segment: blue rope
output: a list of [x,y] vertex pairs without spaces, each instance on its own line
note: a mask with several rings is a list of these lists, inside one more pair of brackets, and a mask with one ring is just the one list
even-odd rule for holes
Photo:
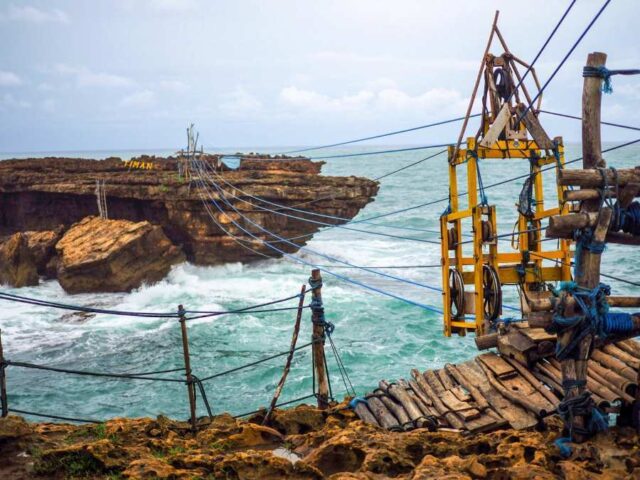
[[582,33],[566,54],[550,76],[531,101],[531,102],[518,118],[516,124],[521,122],[527,113],[533,106],[536,100],[540,97],[559,71],[569,58],[573,52],[578,46],[586,35],[609,4],[611,0],[606,0],[600,9],[590,22]]
[[576,282],[561,282],[559,289],[552,289],[554,296],[559,296],[560,292],[565,292],[574,298],[581,313],[568,317],[564,317],[562,305],[554,314],[552,323],[548,330],[552,333],[560,333],[579,325],[583,328],[577,329],[568,343],[564,347],[556,343],[556,358],[561,361],[567,358],[575,358],[579,342],[588,335],[596,335],[601,338],[605,338],[610,334],[633,332],[634,324],[631,314],[622,312],[609,312],[607,297],[611,291],[611,286],[601,283],[593,289],[578,286]]
[[583,77],[601,78],[603,80],[601,90],[607,94],[611,94],[613,90],[610,77],[614,75],[635,75],[640,74],[640,69],[610,70],[604,66],[592,67],[594,66],[585,66],[583,69]]
[[593,230],[590,228],[586,228],[581,230],[577,230],[574,236],[574,240],[576,241],[576,247],[574,257],[574,277],[578,277],[582,274],[579,268],[583,251],[587,250],[595,254],[599,254],[603,253],[606,247],[604,242],[595,241],[593,237]]
[[551,32],[546,39],[544,43],[534,58],[516,86],[514,87],[513,91],[505,103],[509,103],[509,102],[514,95],[517,90],[523,83],[527,76],[532,70],[537,61],[544,51],[571,10],[575,4],[577,0],[572,0],[572,1],[563,14]]
[[[374,226],[420,232],[440,234],[439,230],[426,229],[414,227],[393,225],[388,225],[366,221],[367,220],[354,221],[350,218],[320,213],[283,205],[251,194],[241,189],[219,175],[216,176],[228,186],[238,192],[247,197],[275,207],[279,209],[288,210],[307,215],[331,219],[348,223],[360,223]],[[307,234],[296,237],[288,238],[291,240],[307,237],[313,234]],[[328,224],[329,228],[333,228],[340,225]],[[432,158],[428,156],[426,159]],[[408,167],[402,167],[403,169]]]
[[[235,220],[230,218],[231,222],[242,231],[254,239],[259,241],[280,254],[296,262],[316,268],[338,279],[357,286],[395,299],[403,302],[436,313],[441,314],[444,312],[440,309],[435,307],[410,300],[400,296],[366,284],[337,273],[331,271],[318,265],[295,256],[273,245],[269,242],[262,239],[243,227]],[[209,195],[210,200],[220,212],[224,214],[224,210],[213,197]],[[227,230],[224,230],[226,234],[235,238],[235,236]],[[202,186],[206,189],[205,183],[201,181]],[[361,268],[354,265],[353,268]],[[333,259],[335,262],[340,260]],[[251,221],[243,216],[246,220]]]
[[368,400],[363,397],[355,397],[349,402],[348,406],[352,409],[355,409],[358,404],[363,404],[368,406]]
[[[338,224],[325,222],[290,214],[258,205],[231,192],[230,196],[257,209],[278,215],[325,227],[337,228],[372,235],[392,238],[409,241],[439,245],[440,241],[390,234],[388,233],[365,230]],[[306,234],[302,236],[287,238],[287,240],[295,240],[301,237],[307,237],[313,234]],[[216,178],[220,179],[224,182],[227,183],[221,176],[216,174]],[[337,220],[345,220],[338,217],[333,217]],[[239,193],[244,193],[243,191],[238,189]],[[255,197],[248,195],[251,199]]]
[[[604,431],[608,428],[608,415],[600,411],[595,405],[589,392],[585,391],[578,395],[570,398],[566,398],[557,406],[557,411],[567,428],[569,435],[565,437],[558,438],[554,443],[559,449],[561,454],[564,458],[568,458],[572,452],[571,447],[567,444],[573,441],[574,435],[577,433],[583,436],[591,436],[597,433]],[[575,425],[575,417],[585,417],[588,419],[585,428],[580,428]],[[574,380],[575,385],[568,386],[562,385],[565,390],[579,386],[583,386],[584,382],[575,382]]]
[[608,334],[623,333],[627,333],[634,330],[633,316],[631,314],[624,312],[608,312],[604,320],[603,330]]
[[640,202],[634,201],[626,208],[622,208],[617,202],[614,208],[614,215],[612,220],[611,231],[622,231],[636,236],[640,235]]
[[[216,182],[210,179],[212,185],[217,191],[223,202],[227,205],[243,219],[247,222],[276,239],[289,245],[325,258],[331,261],[339,263],[388,278],[398,281],[428,289],[437,292],[442,292],[442,289],[437,287],[392,275],[365,267],[360,267],[347,262],[309,248],[301,246],[267,229],[258,223],[252,220],[241,212],[225,197],[224,193],[217,184]],[[258,237],[254,237],[272,248],[272,242],[266,242]],[[233,223],[246,233],[250,233],[243,228],[231,219]],[[215,202],[214,197],[210,197],[213,202]]]
[[429,149],[447,147],[453,144],[451,143],[443,143],[445,144],[440,144],[417,147],[412,147],[397,149],[393,149],[369,152],[364,152],[348,154],[341,154],[325,156],[313,156],[307,157],[313,160],[320,160],[340,158],[344,158],[375,155],[394,153]]
[[[458,117],[453,119],[442,121],[401,130],[394,131],[382,134],[366,137],[356,139],[337,143],[305,148],[283,152],[280,154],[289,154],[298,153],[329,148],[351,144],[369,140],[376,139],[423,129],[455,122],[460,121],[465,119],[465,117]],[[482,114],[473,114],[469,118],[479,117]]]

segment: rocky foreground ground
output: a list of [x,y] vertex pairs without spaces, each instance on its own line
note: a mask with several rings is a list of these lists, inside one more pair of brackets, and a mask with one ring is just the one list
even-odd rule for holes
[[587,443],[574,447],[571,459],[562,459],[552,441],[560,435],[560,422],[553,418],[547,420],[547,428],[543,431],[502,430],[491,433],[464,436],[455,432],[418,429],[403,433],[389,432],[363,423],[342,403],[326,413],[306,405],[275,412],[269,427],[261,426],[262,416],[258,414],[247,421],[239,421],[228,415],[219,415],[196,434],[190,433],[188,424],[161,417],[154,419],[114,419],[105,424],[77,426],[45,423],[31,424],[16,415],[0,420],[0,478],[20,480],[29,478],[160,479],[352,479],[373,480],[388,479],[514,479],[640,479],[640,439],[633,429],[616,427]]

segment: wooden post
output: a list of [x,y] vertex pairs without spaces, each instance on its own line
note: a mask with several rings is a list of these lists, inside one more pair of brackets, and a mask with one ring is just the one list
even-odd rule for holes
[[[601,108],[601,85],[602,79],[597,77],[584,77],[582,104],[583,109],[582,120],[583,169],[601,168],[606,166],[601,154],[601,135],[600,130]],[[587,375],[588,361],[593,341],[593,335],[588,335],[579,343],[577,359],[566,359],[561,362],[562,383],[574,381],[587,383]],[[575,280],[579,286],[592,290],[599,284],[601,254],[583,248],[576,269]],[[604,242],[611,217],[611,209],[603,208],[593,234],[593,240],[597,242]],[[596,67],[605,66],[607,54],[596,52],[588,55],[587,66]],[[574,398],[586,390],[586,384],[565,389],[565,399]],[[598,201],[583,201],[582,206],[582,213],[597,212],[600,206]],[[558,335],[558,342],[565,346],[576,333],[575,327]],[[573,420],[576,427],[584,428],[586,418],[582,416],[576,416]],[[575,434],[573,440],[579,443],[587,439],[583,436]]]
[[7,417],[8,413],[8,402],[7,398],[6,385],[5,367],[4,361],[1,331],[0,329],[0,395],[1,413],[1,417]]
[[277,386],[269,408],[263,420],[262,424],[267,425],[270,419],[271,414],[276,407],[279,398],[286,381],[291,365],[292,360],[294,355],[301,323],[303,309],[306,290],[306,285],[302,285],[297,313],[297,314],[291,341],[289,353],[287,357],[284,369],[280,380]]
[[190,357],[188,340],[186,324],[185,311],[182,305],[179,305],[178,310],[182,341],[185,371],[188,393],[190,412],[190,421],[193,432],[196,430],[196,405],[195,386],[193,380],[190,362]]
[[313,343],[312,348],[313,361],[315,372],[314,371],[317,387],[317,400],[318,408],[325,409],[329,406],[329,383],[326,368],[325,350],[324,352],[325,339],[324,310],[322,300],[322,277],[319,269],[313,269],[309,281],[312,291],[312,314],[313,330],[312,339]]

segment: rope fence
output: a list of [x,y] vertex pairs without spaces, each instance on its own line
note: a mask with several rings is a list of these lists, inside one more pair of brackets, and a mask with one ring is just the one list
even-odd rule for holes
[[[274,408],[295,403],[312,398],[318,398],[320,408],[326,408],[326,404],[320,404],[320,399],[334,400],[332,392],[323,391],[322,384],[329,382],[329,373],[325,352],[325,344],[327,337],[331,345],[331,352],[334,356],[345,385],[348,375],[334,342],[329,335],[335,330],[332,323],[324,321],[324,309],[319,291],[322,287],[322,281],[314,278],[319,275],[319,271],[314,270],[310,279],[311,288],[303,287],[300,294],[293,295],[280,299],[234,310],[216,311],[186,310],[181,304],[177,312],[157,313],[134,312],[103,309],[66,304],[0,292],[0,300],[22,303],[61,309],[104,314],[125,315],[158,318],[177,318],[180,323],[184,366],[158,370],[138,372],[117,372],[84,370],[12,360],[4,357],[2,346],[2,337],[0,329],[0,400],[2,417],[7,417],[8,412],[58,420],[85,423],[103,423],[99,420],[60,415],[9,407],[6,383],[8,369],[26,369],[86,377],[94,377],[124,381],[139,381],[173,383],[186,385],[189,399],[190,427],[195,431],[201,423],[196,415],[198,396],[210,419],[214,415],[206,394],[205,382],[252,368],[281,357],[287,356],[285,371],[271,403],[269,415]],[[297,310],[296,323],[289,350],[276,353],[236,367],[201,377],[194,375],[192,370],[186,324],[188,320],[206,317],[231,314],[247,314],[288,311]],[[279,396],[283,386],[293,357],[300,352],[312,350],[313,390],[311,394],[294,399],[278,403]],[[297,346],[298,334],[302,312],[308,309],[312,310],[312,323],[314,332],[311,341]],[[300,302],[294,307],[262,308],[297,299]],[[238,418],[266,411],[265,407],[257,410],[234,416]],[[311,304],[305,306],[304,301],[309,292],[313,298]],[[317,369],[316,358],[321,358],[325,369]],[[179,372],[183,374],[183,379],[165,375]],[[318,325],[317,318],[321,310],[323,323]],[[347,394],[355,394],[352,387],[346,389]],[[316,389],[316,377],[323,378]]]

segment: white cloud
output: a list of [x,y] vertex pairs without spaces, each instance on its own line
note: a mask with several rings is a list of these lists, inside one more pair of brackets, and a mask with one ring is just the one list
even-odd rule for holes
[[176,93],[182,93],[186,92],[189,88],[187,84],[179,80],[163,80],[158,83],[158,86],[163,90],[164,90]]
[[55,111],[56,107],[56,103],[54,99],[48,98],[43,101],[40,106],[41,106],[42,110],[48,113],[52,113]]
[[196,9],[198,7],[198,3],[194,0],[148,0],[147,2],[150,7],[160,11],[173,12],[182,12]]
[[613,85],[614,93],[621,95],[626,96],[633,100],[637,100],[640,99],[640,85],[636,83],[626,83],[616,86],[614,78]]
[[50,23],[70,23],[70,18],[64,11],[57,9],[44,10],[28,5],[20,6],[10,5],[6,12],[0,14],[0,20],[33,23],[37,24]]
[[155,105],[156,101],[156,97],[155,93],[150,90],[142,90],[126,96],[120,101],[119,105],[124,108],[131,108],[138,109],[147,108]]
[[[280,94],[280,100],[289,107],[319,112],[343,112],[366,113],[400,112],[407,113],[416,112],[429,113],[429,111],[448,112],[462,111],[465,107],[466,103],[460,92],[456,90],[445,88],[434,88],[420,94],[413,96],[397,88],[374,88],[364,89],[352,95],[333,97],[310,90],[301,89],[294,86],[283,88]],[[378,85],[390,85],[390,81],[380,81]]]
[[18,75],[12,72],[6,71],[0,71],[0,87],[4,87],[17,86],[22,84],[22,81]]
[[44,92],[49,92],[55,90],[55,88],[50,84],[46,82],[42,82],[37,86],[37,90]]
[[7,93],[0,97],[0,110],[15,109],[27,109],[31,107],[31,103],[27,101],[18,99],[11,94]]
[[128,87],[136,84],[132,80],[126,77],[118,75],[102,72],[93,72],[84,67],[74,67],[63,64],[59,64],[54,68],[59,74],[74,77],[78,87]]
[[237,117],[259,113],[262,109],[263,105],[261,101],[242,87],[236,87],[236,89],[228,95],[227,100],[218,106],[222,112],[227,115]]
[[369,91],[364,90],[352,95],[348,95],[340,97],[332,97],[310,90],[301,89],[294,86],[283,88],[280,94],[280,98],[284,103],[294,107],[319,111],[334,111],[359,110],[368,105],[374,98],[375,94]]

